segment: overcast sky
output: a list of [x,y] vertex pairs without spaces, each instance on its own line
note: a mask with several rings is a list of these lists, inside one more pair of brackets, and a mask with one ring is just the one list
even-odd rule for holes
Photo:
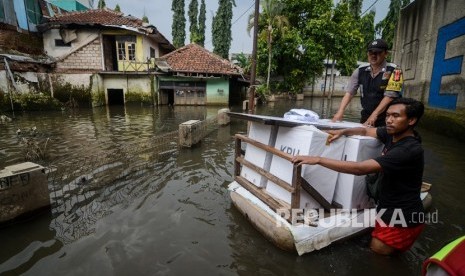
[[[171,27],[172,21],[171,0],[105,0],[107,7],[114,9],[117,3],[121,7],[121,11],[126,15],[132,15],[141,18],[145,14],[148,18],[150,23],[156,27],[172,43]],[[246,31],[247,22],[249,14],[253,12],[254,8],[254,0],[235,0],[237,6],[233,8],[232,43],[230,53],[238,53],[242,52],[247,53],[252,53],[252,39]],[[212,18],[218,7],[218,0],[205,0],[207,15],[205,48],[212,51],[213,49],[211,38],[211,25]],[[376,11],[376,15],[375,22],[382,20],[387,13],[390,0],[364,0],[362,12],[375,3],[374,7]],[[185,43],[189,44],[189,23],[187,13],[190,0],[185,0],[186,24],[186,39]],[[198,0],[200,6],[201,0]],[[99,1],[95,0],[95,4]]]

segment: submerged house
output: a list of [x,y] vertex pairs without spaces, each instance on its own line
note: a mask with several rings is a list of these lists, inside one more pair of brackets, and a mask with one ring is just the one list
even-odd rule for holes
[[49,18],[47,22],[39,25],[39,29],[42,33],[45,53],[53,60],[55,67],[53,71],[53,77],[57,83],[68,83],[78,86],[90,87],[94,106],[106,104],[123,104],[127,102],[142,102],[151,104],[157,102],[155,90],[156,75],[160,74],[155,70],[155,59],[174,50],[174,46],[152,25],[144,23],[140,19],[107,9],[98,9],[57,15]]
[[241,74],[241,68],[233,64],[228,60],[224,59],[217,55],[194,43],[183,47],[163,56],[156,61],[157,66],[167,74],[157,76],[159,79],[159,104],[182,105],[227,105],[232,102],[237,102],[241,96],[245,94],[245,87],[246,83]]
[[[30,8],[20,9],[21,13],[10,14],[17,9],[10,1],[0,0],[0,36],[0,50],[7,47],[13,54],[0,51],[0,91],[8,92],[13,88],[19,92],[35,92],[50,91],[52,96],[68,91],[70,86],[86,95],[90,92],[92,106],[109,105],[121,105],[131,102],[159,105],[168,104],[175,105],[227,105],[245,94],[245,84],[239,67],[195,44],[188,45],[177,50],[154,26],[143,22],[138,18],[108,9],[72,11],[63,9],[84,9],[76,0],[47,1],[41,0],[14,0],[14,2],[28,3]],[[24,30],[17,25],[22,17],[37,21]],[[27,54],[18,56],[18,52]]]

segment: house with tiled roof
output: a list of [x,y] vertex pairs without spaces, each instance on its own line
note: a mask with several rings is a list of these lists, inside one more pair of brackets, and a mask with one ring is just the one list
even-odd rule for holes
[[244,82],[239,81],[242,79],[241,68],[233,64],[229,61],[215,54],[196,44],[190,44],[156,59],[156,65],[167,74],[158,76],[159,80],[159,104],[189,105],[227,105],[245,93]]
[[47,22],[37,26],[43,35],[43,40],[45,53],[52,59],[55,66],[53,74],[63,82],[67,82],[73,85],[91,86],[93,105],[110,104],[122,104],[133,101],[140,101],[152,104],[156,103],[154,88],[153,84],[157,74],[155,66],[155,59],[174,50],[174,46],[152,25],[143,23],[141,19],[108,9],[91,10],[58,14],[48,18]]

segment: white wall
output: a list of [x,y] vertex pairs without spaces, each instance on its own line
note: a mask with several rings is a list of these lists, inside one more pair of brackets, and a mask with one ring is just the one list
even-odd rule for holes
[[58,29],[51,29],[43,33],[44,49],[47,55],[55,58],[59,58],[72,52],[76,49],[81,47],[89,43],[93,40],[99,36],[98,31],[86,30],[82,30],[76,31],[77,38],[71,42],[71,47],[55,47],[55,39],[62,39]]

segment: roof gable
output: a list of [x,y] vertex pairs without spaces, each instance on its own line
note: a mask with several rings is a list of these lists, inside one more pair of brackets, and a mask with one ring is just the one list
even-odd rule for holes
[[47,19],[47,22],[40,25],[39,30],[44,31],[53,28],[72,28],[76,26],[99,27],[101,26],[108,27],[125,29],[144,34],[153,38],[164,48],[170,51],[176,48],[159,32],[155,26],[145,23],[140,19],[133,16],[125,16],[123,13],[114,11],[110,9],[104,9],[94,9],[83,11],[58,14]]
[[143,27],[143,23],[142,20],[132,16],[126,16],[122,13],[118,12],[108,9],[94,9],[92,10],[83,11],[77,12],[71,12],[53,16],[48,19],[48,23],[63,24],[69,24],[73,23],[91,25],[111,25],[120,26],[124,25],[130,27]]
[[182,72],[203,73],[215,74],[232,75],[240,75],[241,68],[233,64],[228,60],[224,59],[217,55],[194,43],[192,43],[163,56],[159,59],[165,60],[169,65],[172,71]]

